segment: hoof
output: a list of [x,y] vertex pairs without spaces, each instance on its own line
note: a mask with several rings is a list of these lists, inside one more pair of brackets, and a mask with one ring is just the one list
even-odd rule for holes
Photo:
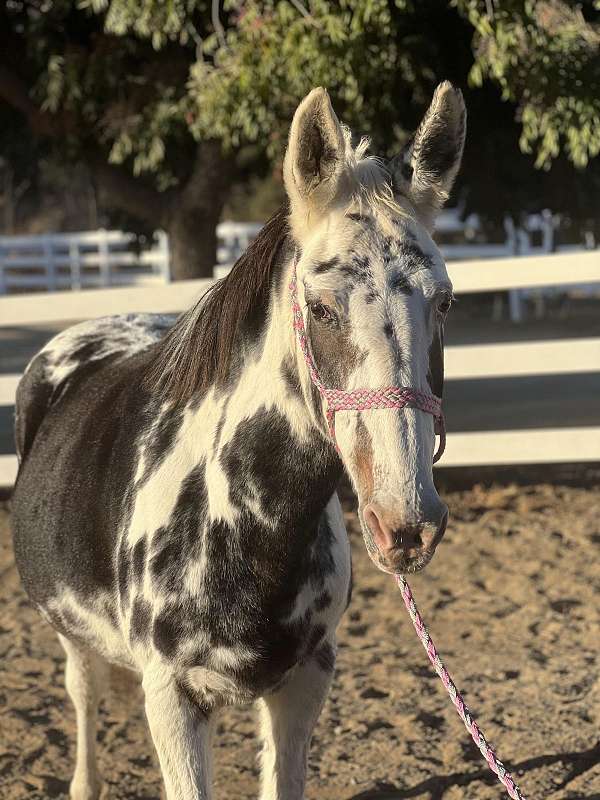
[[70,800],[99,800],[101,788],[101,783],[99,780],[93,781],[87,781],[79,780],[74,778],[70,785],[70,790],[69,794]]

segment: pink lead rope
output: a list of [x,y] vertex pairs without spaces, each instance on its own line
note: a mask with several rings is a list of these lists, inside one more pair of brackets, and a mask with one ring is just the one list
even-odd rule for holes
[[394,575],[417,634],[425,649],[432,665],[440,678],[450,697],[459,715],[490,768],[497,776],[499,780],[505,787],[510,797],[516,800],[525,800],[519,788],[503,763],[499,760],[472,716],[461,695],[443,663],[431,638],[414,600],[410,587],[402,575]]
[[[311,353],[306,333],[302,312],[297,299],[297,281],[295,271],[290,286],[292,298],[293,322],[299,344],[307,364],[312,381],[326,402],[326,413],[330,434],[337,448],[335,433],[335,413],[339,411],[415,407],[435,417],[435,433],[440,435],[440,443],[433,460],[434,464],[441,457],[445,446],[445,430],[441,399],[408,387],[390,387],[377,390],[363,389],[347,391],[324,387]],[[395,575],[396,580],[415,629],[426,651],[430,661],[447,691],[459,715],[490,768],[497,776],[513,800],[525,800],[514,780],[487,742],[445,667],[415,603],[411,590],[403,575]]]

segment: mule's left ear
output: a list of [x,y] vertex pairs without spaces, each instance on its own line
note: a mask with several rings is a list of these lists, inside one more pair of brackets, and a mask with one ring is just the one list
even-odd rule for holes
[[332,107],[327,91],[321,87],[311,91],[296,110],[291,127],[284,163],[284,183],[291,204],[292,220],[305,225],[311,214],[322,213],[335,196],[338,190],[345,163],[345,143],[341,125]]
[[447,200],[460,166],[466,133],[466,111],[461,91],[446,81],[437,87],[431,104],[414,136],[401,154],[393,159],[390,165],[395,192],[405,196],[411,201],[425,225],[432,229],[437,214]]

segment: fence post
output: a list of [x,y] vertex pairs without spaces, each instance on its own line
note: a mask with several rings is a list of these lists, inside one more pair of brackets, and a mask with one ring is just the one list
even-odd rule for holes
[[71,290],[79,290],[82,288],[81,275],[81,266],[79,246],[79,242],[72,237],[69,244],[70,277]]
[[7,287],[5,278],[4,267],[4,253],[3,248],[0,244],[0,294],[5,294],[7,291]]
[[45,236],[43,239],[44,264],[48,281],[48,290],[57,290],[57,281],[55,265],[53,257],[53,243],[50,236]]
[[165,283],[171,283],[170,262],[169,240],[168,235],[165,231],[160,230],[155,233],[157,240],[157,252],[162,256],[158,262],[159,272],[162,276]]
[[[511,289],[509,292],[509,317],[512,323],[521,323],[524,318],[524,312],[522,292],[518,289]],[[521,227],[515,230],[513,241],[513,246],[516,254],[523,255],[530,252],[531,248],[531,242],[530,235]]]
[[111,285],[111,272],[109,256],[108,237],[106,229],[100,229],[98,232],[98,242],[99,268],[101,279],[101,284],[107,287]]
[[542,223],[542,248],[545,253],[550,253],[554,251],[554,214],[548,209],[544,209],[541,214],[543,222]]
[[[505,245],[507,249],[507,254],[509,257],[517,254],[518,250],[518,234],[512,218],[506,215],[503,223],[506,234]],[[521,322],[523,317],[522,300],[519,290],[511,288],[508,292],[508,303],[509,319],[513,322]],[[495,300],[494,305],[493,317],[494,321],[500,321],[502,314],[501,307],[497,307]]]

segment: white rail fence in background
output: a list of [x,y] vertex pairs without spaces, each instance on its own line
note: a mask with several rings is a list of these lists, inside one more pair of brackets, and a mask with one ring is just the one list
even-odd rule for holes
[[169,248],[167,235],[160,231],[156,233],[151,248],[136,250],[137,236],[119,231],[100,230],[94,231],[26,236],[0,236],[0,294],[18,291],[71,289],[77,290],[82,288],[127,285],[159,285],[169,280]]
[[224,276],[231,268],[234,263],[258,234],[262,227],[263,223],[253,223],[224,221],[217,226],[217,237],[218,241],[217,254],[217,264],[214,269],[214,277],[219,278]]
[[[58,290],[122,286],[126,285],[149,286],[168,283],[170,279],[169,237],[162,231],[156,232],[149,246],[140,247],[137,235],[120,231],[99,229],[95,231],[23,236],[0,236],[0,294],[41,290],[54,291]],[[216,271],[223,270],[225,274],[260,231],[262,224],[225,222],[217,227],[218,246]]]
[[[169,242],[165,232],[157,231],[149,246],[133,234],[116,231],[98,230],[78,233],[51,234],[36,236],[0,236],[0,294],[26,291],[92,288],[128,285],[157,285],[168,283],[170,278]],[[504,239],[500,242],[492,243],[486,240],[481,221],[475,214],[463,220],[458,209],[445,209],[439,217],[436,226],[436,237],[446,261],[491,259],[585,250],[581,244],[556,245],[555,236],[560,220],[549,212],[527,217],[519,228],[508,217],[504,223]],[[260,231],[263,224],[225,221],[217,226],[217,262],[212,275],[216,278],[223,277]],[[524,315],[523,298],[531,296],[531,290],[508,287],[509,314],[512,321],[520,321]],[[543,314],[546,289],[533,291],[537,315]],[[502,316],[502,299],[496,296],[495,317]],[[591,233],[586,240],[586,249],[594,248],[595,242]],[[578,287],[586,292],[590,287]],[[533,244],[536,236],[540,243]],[[563,290],[561,285],[555,291]]]
[[[86,292],[56,292],[50,304],[44,295],[0,297],[0,326],[23,326],[83,319],[117,313],[146,312],[173,313],[189,307],[213,282],[208,280],[196,280],[155,287],[105,289]],[[446,450],[439,467],[600,461],[600,427],[571,427],[571,428],[450,433]],[[449,380],[536,375],[549,375],[594,372],[600,371],[600,337],[538,342],[458,346],[446,348],[446,375]],[[556,255],[460,262],[450,263],[449,270],[457,294],[487,291],[503,291],[511,288],[526,289],[584,284],[600,285],[600,251]],[[18,375],[0,376],[0,406],[13,406]],[[16,456],[0,456],[0,486],[12,486],[17,470]]]

